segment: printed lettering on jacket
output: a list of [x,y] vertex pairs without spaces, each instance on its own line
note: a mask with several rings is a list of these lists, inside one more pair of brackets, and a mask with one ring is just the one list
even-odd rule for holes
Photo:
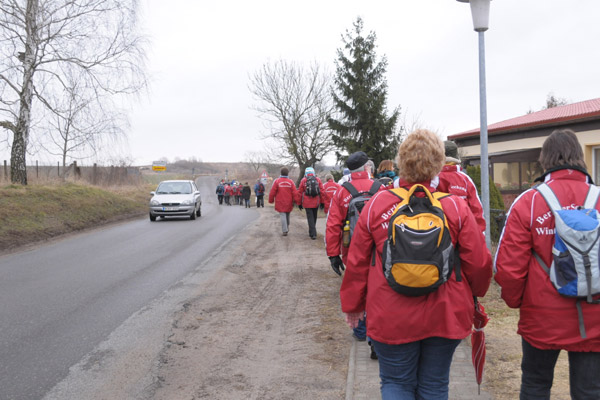
[[383,219],[383,222],[379,226],[387,232],[389,226],[389,222],[386,221],[393,215],[396,210],[399,203],[395,203],[389,210],[385,212],[381,215],[381,219]]
[[457,185],[451,185],[450,188],[451,189],[459,190],[463,192],[467,192],[467,188],[466,187],[462,187]]
[[[549,211],[540,216],[539,216],[535,218],[536,222],[541,225],[547,221],[552,215],[552,211],[549,210]],[[579,207],[577,206],[578,205],[572,204],[561,208],[567,210],[577,209]]]

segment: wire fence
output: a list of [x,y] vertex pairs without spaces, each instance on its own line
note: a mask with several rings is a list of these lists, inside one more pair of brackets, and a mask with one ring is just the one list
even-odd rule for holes
[[[138,167],[114,166],[100,166],[96,164],[89,166],[82,166],[74,162],[68,166],[62,166],[60,162],[55,165],[41,165],[36,161],[34,165],[27,165],[27,178],[29,183],[40,184],[61,182],[84,182],[92,185],[103,186],[115,186],[138,185],[144,182],[140,171]],[[0,174],[0,182],[4,184],[10,184],[10,165],[5,159]]]

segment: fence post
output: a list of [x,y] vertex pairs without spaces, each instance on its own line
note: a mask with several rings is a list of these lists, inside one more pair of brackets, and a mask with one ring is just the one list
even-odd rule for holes
[[7,160],[4,160],[4,174],[5,180],[9,181],[8,180],[8,173],[7,164]]
[[39,167],[38,160],[36,160],[36,179],[39,179]]
[[92,179],[92,184],[95,185],[97,184],[97,163],[95,163],[93,164]]
[[57,162],[57,176],[60,177],[60,162]]

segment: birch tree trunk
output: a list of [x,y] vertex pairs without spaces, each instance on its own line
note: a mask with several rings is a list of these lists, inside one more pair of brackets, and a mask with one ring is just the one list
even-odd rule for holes
[[13,140],[11,154],[11,182],[27,185],[26,154],[31,118],[31,110],[33,95],[33,89],[34,61],[36,58],[37,15],[38,5],[38,0],[28,0],[25,17],[26,33],[25,51],[21,59],[23,66],[23,83],[20,95],[20,104],[19,113]]

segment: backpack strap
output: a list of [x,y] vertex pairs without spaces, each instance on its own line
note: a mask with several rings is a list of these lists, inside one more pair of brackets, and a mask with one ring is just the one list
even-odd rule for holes
[[382,185],[381,181],[375,180],[372,185],[368,192],[372,197],[378,191]]
[[589,188],[583,207],[585,209],[594,209],[597,203],[600,196],[600,187],[594,185],[590,185]]
[[360,193],[357,190],[350,182],[346,181],[341,185],[349,191],[353,198],[357,197]]
[[533,254],[536,259],[540,265],[545,271],[549,276],[550,274],[550,269],[541,258],[538,253],[533,250]]

